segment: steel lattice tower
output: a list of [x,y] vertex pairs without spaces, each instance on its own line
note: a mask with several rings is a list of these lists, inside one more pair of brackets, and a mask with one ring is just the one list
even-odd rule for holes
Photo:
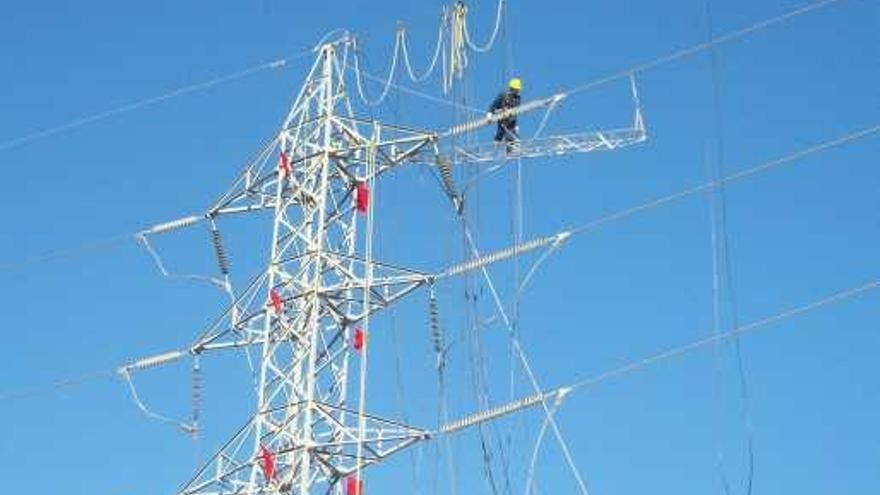
[[[372,216],[367,197],[377,176],[436,142],[434,134],[411,131],[356,118],[346,93],[344,70],[349,40],[321,45],[316,61],[275,143],[263,153],[279,156],[279,167],[254,174],[253,170],[212,210],[211,217],[272,209],[273,215],[269,263],[260,281],[246,291],[227,314],[229,322],[201,339],[192,350],[196,352],[253,345],[260,348],[257,408],[253,418],[182,491],[187,494],[228,493],[317,493],[314,485],[327,485],[320,492],[342,492],[338,481],[426,436],[426,432],[357,412],[352,399],[350,379],[364,372],[353,373],[349,363],[353,352],[366,360],[366,346],[352,344],[355,334],[363,332],[368,316],[425,282],[422,277],[388,267],[374,267],[371,259],[369,232]],[[266,476],[265,457],[270,455],[276,467],[272,476]]]
[[[263,148],[225,194],[204,213],[154,226],[137,235],[167,273],[146,238],[204,222],[209,222],[223,279],[210,279],[225,290],[232,300],[226,311],[186,349],[138,360],[120,368],[139,407],[153,418],[171,420],[149,412],[138,398],[129,372],[211,352],[244,351],[256,376],[256,406],[250,420],[177,492],[183,495],[317,494],[358,495],[361,470],[416,442],[451,434],[539,404],[549,414],[548,401],[559,400],[567,390],[544,391],[452,421],[429,430],[370,414],[365,407],[369,317],[419,288],[474,271],[533,250],[556,247],[571,235],[564,231],[475,257],[432,274],[372,260],[373,201],[369,197],[382,174],[412,162],[426,163],[438,170],[441,186],[459,215],[465,199],[457,192],[451,166],[499,159],[499,168],[509,159],[499,147],[456,147],[454,138],[494,124],[504,117],[556,106],[566,95],[559,94],[456,125],[444,131],[423,131],[355,116],[344,76],[356,48],[354,39],[347,36],[318,46],[314,63],[278,134]],[[222,216],[264,215],[271,211],[271,240],[265,268],[239,293],[234,292],[217,222]],[[646,135],[633,79],[632,87],[636,110],[632,128],[535,139],[521,142],[517,156],[528,158],[616,149],[645,141]],[[183,428],[196,433],[196,423]]]

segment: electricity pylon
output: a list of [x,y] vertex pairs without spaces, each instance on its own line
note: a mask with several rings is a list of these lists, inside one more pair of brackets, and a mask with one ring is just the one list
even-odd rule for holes
[[209,217],[272,210],[272,232],[268,266],[256,283],[238,297],[226,317],[227,321],[199,339],[191,352],[246,346],[259,349],[256,412],[248,424],[181,490],[185,494],[341,493],[341,480],[357,474],[361,469],[426,436],[427,432],[365,413],[351,397],[351,384],[353,356],[366,360],[365,330],[369,316],[427,281],[423,275],[373,263],[371,256],[372,186],[377,177],[428,147],[435,148],[436,135],[355,118],[345,87],[344,69],[348,40],[321,45],[316,60],[275,142],[264,151],[266,157],[278,157],[278,167],[247,171],[245,176],[209,213]]
[[[434,133],[357,117],[348,96],[345,73],[354,41],[347,36],[316,48],[317,58],[277,136],[264,148],[227,191],[207,212],[158,225],[138,234],[148,248],[146,237],[209,221],[223,279],[210,279],[223,287],[232,299],[228,309],[187,349],[138,360],[119,369],[126,379],[131,371],[160,365],[192,355],[243,349],[256,376],[256,406],[251,419],[178,491],[182,495],[318,494],[360,495],[360,471],[419,441],[454,433],[529,407],[561,399],[567,390],[544,391],[426,430],[368,413],[365,404],[369,317],[423,286],[468,273],[533,250],[556,247],[570,236],[566,231],[472,258],[432,274],[372,260],[373,202],[370,197],[378,177],[399,166],[417,161],[437,167],[444,190],[460,214],[463,200],[452,178],[451,167],[463,163],[485,161],[504,152],[496,148],[465,150],[448,145],[456,136],[493,125],[503,117],[555,106],[565,95],[537,100]],[[271,212],[272,229],[266,268],[239,293],[234,293],[216,219],[226,216],[261,215]],[[519,156],[525,158],[612,149],[642,142],[646,135],[638,106],[633,129],[562,137],[524,143]],[[137,397],[130,381],[137,406],[147,412]],[[183,425],[194,432],[198,425]]]

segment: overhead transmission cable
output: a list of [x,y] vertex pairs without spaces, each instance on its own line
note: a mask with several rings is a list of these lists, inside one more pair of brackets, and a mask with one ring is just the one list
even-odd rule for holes
[[[638,74],[724,44],[733,42],[745,37],[768,29],[803,15],[843,2],[848,0],[822,0],[806,6],[775,16],[758,21],[738,30],[733,31],[708,41],[670,52],[648,61],[636,64],[602,77],[571,87],[558,93],[567,96],[577,94],[625,78],[630,78],[634,74]],[[426,98],[426,94],[415,91],[401,86],[400,90],[438,103],[451,104],[447,100],[436,98]],[[373,79],[377,82],[386,83],[388,79],[383,79],[374,75],[364,74],[365,78]]]
[[49,384],[42,386],[23,388],[16,390],[10,390],[0,393],[0,402],[15,399],[22,399],[52,393],[56,393],[67,389],[71,389],[86,384],[113,378],[117,375],[115,370],[107,370],[68,377],[56,380]]
[[[787,163],[796,157],[801,158],[810,154],[849,142],[852,140],[880,130],[880,125],[863,130],[855,132],[834,140],[814,146],[808,149],[758,166],[733,175],[734,178],[743,178],[764,170]],[[552,428],[567,461],[583,493],[587,493],[586,487],[553,418],[553,413],[542,399],[541,401],[546,417],[547,424]],[[516,335],[509,331],[510,336],[519,356],[527,375],[532,383],[536,393],[543,397],[547,397],[545,393],[540,387],[527,361],[523,350]],[[506,313],[491,278],[483,265],[481,270],[495,303],[497,312],[501,317],[508,329],[512,330],[511,320]],[[821,305],[840,299],[839,294],[819,301],[813,305],[795,309],[745,327],[740,331],[745,331],[772,321],[776,321],[781,317],[797,314]],[[738,335],[737,333],[717,334],[700,342],[699,346],[705,345]],[[480,254],[476,247],[474,240],[465,224],[465,230],[466,238],[475,257],[479,260]],[[712,180],[707,187],[691,188],[693,193],[715,187],[724,182],[724,179]],[[598,225],[594,222],[570,231],[572,234],[586,231],[586,226]],[[567,387],[557,389],[562,393],[567,393]],[[658,206],[665,203],[655,202],[647,204]],[[873,288],[880,282],[868,285]],[[860,292],[864,290],[859,288],[854,292]],[[850,294],[846,290],[843,294]]]
[[647,62],[637,64],[611,74],[580,85],[569,90],[565,93],[570,95],[586,91],[623,78],[629,77],[630,74],[642,72],[698,53],[716,46],[732,42],[757,32],[765,30],[800,16],[848,0],[823,0],[785,13],[759,21],[740,29],[715,38],[711,41],[704,42],[663,55]]
[[[756,165],[744,170],[723,177],[716,181],[710,181],[683,189],[638,205],[618,210],[574,227],[570,232],[576,234],[594,229],[609,223],[683,199],[692,195],[707,191],[720,184],[728,184],[778,168],[814,154],[851,143],[880,133],[880,123],[872,125],[791,153]],[[76,256],[95,248],[123,241],[129,242],[134,236],[130,235],[112,237],[105,240],[65,250],[60,250],[29,258],[16,262],[8,262],[0,265],[0,272],[23,268],[52,259]]]
[[644,368],[688,353],[712,345],[718,341],[726,340],[762,329],[794,317],[862,295],[880,288],[880,280],[875,280],[856,286],[850,287],[809,303],[791,308],[738,327],[731,330],[667,349],[637,360],[630,361],[622,365],[566,385],[573,392],[584,388],[591,387],[612,379],[627,375]]
[[[755,332],[786,320],[864,295],[880,288],[880,280],[873,280],[862,284],[843,289],[816,300],[778,312],[722,333],[669,348],[642,358],[630,361],[618,366],[591,376],[577,380],[563,387],[557,387],[556,390],[567,389],[574,391],[594,386],[612,379],[627,375],[642,369],[674,358],[713,344],[718,340],[726,340],[736,336]],[[117,374],[117,370],[112,370],[58,380],[50,385],[15,391],[8,391],[0,395],[0,401],[33,396],[52,392],[91,381],[110,378]]]
[[[724,44],[733,42],[748,36],[771,28],[800,16],[846,1],[847,0],[822,0],[806,6],[772,17],[758,21],[738,30],[733,31],[708,41],[677,50],[658,57],[649,61],[633,65],[627,68],[597,79],[560,91],[559,95],[564,97],[574,95],[625,78],[633,78],[638,74]],[[440,104],[455,106],[460,106],[460,104],[400,85],[396,87],[401,91]],[[390,78],[385,79],[365,72],[358,76],[386,85],[383,92],[387,89],[387,85],[394,84]],[[548,118],[555,105],[551,105],[546,112],[536,136],[542,132]],[[480,112],[480,109],[466,107],[470,110]]]
[[591,230],[608,223],[628,217],[640,212],[656,208],[675,201],[706,191],[723,184],[727,184],[747,178],[775,169],[811,155],[847,144],[880,133],[880,123],[845,134],[837,138],[808,147],[778,158],[763,162],[747,169],[726,176],[717,180],[713,180],[672,193],[638,205],[613,212],[570,229],[572,235]]
[[[640,72],[733,40],[801,15],[845,0],[825,0],[754,24],[746,28],[715,38],[711,43],[707,42],[660,57],[650,62],[644,63],[569,90],[569,94],[598,86],[623,77],[628,77],[635,72]],[[875,134],[880,130],[880,124],[878,124],[825,143],[797,152],[793,154],[726,177],[720,180],[726,183],[744,178],[749,175],[760,173],[768,168],[774,168],[785,163],[822,150]],[[21,268],[57,258],[76,256],[92,250],[110,246],[131,240],[130,234],[108,238],[73,248],[50,252],[15,262],[0,263],[0,272]],[[627,209],[618,211],[579,227],[577,229],[590,229],[608,222],[703,191],[712,186],[711,182],[677,192],[650,202]],[[401,86],[402,91],[424,97],[428,95]],[[445,104],[456,104],[436,97],[433,101]],[[374,77],[366,73],[364,77]]]
[[244,78],[264,71],[277,69],[283,67],[289,62],[311,54],[311,49],[295,53],[295,54],[226,74],[201,82],[183,86],[161,94],[139,100],[107,110],[82,117],[63,124],[37,131],[15,138],[0,142],[0,151],[4,151],[39,139],[48,137],[72,130],[122,114],[147,107],[181,96],[204,90],[229,82]]
[[35,265],[64,258],[73,258],[98,251],[119,248],[122,244],[132,242],[134,237],[130,234],[123,234],[85,242],[77,246],[50,251],[24,258],[17,261],[11,261],[0,264],[0,273],[8,272],[31,267]]
[[[396,64],[397,49],[395,49],[395,59],[392,64],[392,73],[394,68]],[[383,100],[386,93],[387,95],[388,87],[387,85],[383,92],[383,94],[380,98],[380,102],[382,98]],[[840,0],[831,0],[827,2],[823,2],[823,4],[828,4],[833,3]],[[724,183],[719,180],[719,181],[715,181],[723,184]],[[718,335],[714,335],[713,337],[719,337]],[[575,90],[576,91],[580,90],[580,88]],[[550,421],[550,419],[548,416],[548,421]],[[1,145],[0,148],[1,149],[3,149]],[[817,8],[819,7],[815,7],[814,9]],[[399,43],[399,39],[398,37],[398,41]],[[738,334],[739,333],[735,334],[738,335]]]
[[[290,56],[254,66],[209,80],[175,89],[166,93],[140,100],[105,111],[93,114],[53,127],[1,142],[0,151],[4,151],[35,140],[66,132],[107,118],[155,104],[176,97],[202,90],[251,75],[266,70],[280,68],[290,61],[312,54],[312,49],[295,53]],[[604,77],[577,86],[568,91],[569,95],[578,93],[627,77],[631,74],[645,71],[697,53],[715,46],[731,42],[782,23],[796,17],[842,2],[847,0],[823,0],[768,19],[760,21],[741,29],[716,38],[710,42],[702,43],[667,54],[647,62],[635,65]],[[401,91],[420,96],[424,95],[402,87]],[[363,74],[364,78],[376,79],[377,77]],[[446,100],[438,99],[433,101],[449,104]],[[342,30],[335,30],[327,35],[331,34]]]
[[656,364],[672,359],[713,344],[719,340],[727,340],[751,332],[770,327],[774,324],[863,295],[880,288],[880,278],[855,286],[851,286],[805,304],[790,308],[725,332],[666,349],[643,358],[630,361],[600,373],[549,390],[542,394],[537,394],[485,411],[478,412],[455,422],[440,427],[439,433],[448,433],[455,432],[487,419],[536,405],[550,398],[564,397],[570,393],[594,386],[609,380],[627,375]]

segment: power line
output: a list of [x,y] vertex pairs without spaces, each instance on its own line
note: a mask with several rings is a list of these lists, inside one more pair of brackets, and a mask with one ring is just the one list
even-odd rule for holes
[[26,388],[18,390],[11,390],[0,394],[0,401],[25,398],[57,392],[63,389],[74,388],[88,383],[105,380],[115,376],[115,371],[101,371],[92,373],[65,378],[57,380],[48,385]]
[[[879,124],[839,138],[723,178],[717,185],[715,180],[665,196],[644,204],[615,212],[577,227],[574,232],[591,229],[618,219],[624,218],[639,212],[661,206],[720,185],[760,173],[814,153],[874,134],[880,131]],[[844,0],[825,0],[755,24],[743,29],[719,37],[710,42],[703,43],[659,58],[578,87],[572,90],[568,94],[582,91],[624,77],[628,77],[634,72],[640,72],[683,57],[744,36],[827,6]],[[52,252],[19,261],[0,264],[0,272],[7,271],[58,258],[75,256],[131,238],[127,235],[110,238],[70,249]],[[405,87],[399,88],[404,91],[422,97],[431,96]],[[435,102],[455,105],[455,103],[438,98],[432,98]],[[386,82],[380,78],[364,73],[364,77]],[[306,51],[292,57],[304,56]],[[0,145],[0,152],[4,149],[5,143]],[[164,99],[170,98],[165,94]]]
[[666,64],[723,44],[738,40],[748,35],[764,30],[805,14],[845,1],[846,0],[823,0],[789,12],[757,22],[744,28],[729,33],[705,42],[672,52],[645,63],[638,64],[609,75],[578,86],[566,93],[570,95],[585,91],[629,76],[634,73],[643,72],[661,65]]
[[170,99],[203,90],[265,71],[283,67],[289,62],[305,56],[311,54],[312,50],[305,50],[286,57],[253,66],[237,71],[218,76],[209,80],[180,87],[162,94],[139,100],[107,110],[82,117],[63,124],[38,131],[5,141],[0,142],[0,151],[4,151],[41,139],[69,131],[122,114],[160,103]]
[[[848,288],[812,302],[783,311],[731,330],[662,351],[577,381],[565,387],[559,387],[555,390],[568,388],[574,390],[594,386],[614,378],[630,374],[643,368],[680,356],[709,345],[768,327],[776,323],[847,300],[880,288],[880,279],[860,285]],[[50,385],[0,393],[0,401],[31,396],[53,392],[59,389],[71,387],[90,382],[109,378],[115,375],[115,371],[104,371],[58,380]]]
[[119,248],[122,244],[135,240],[132,234],[124,234],[105,238],[87,242],[75,247],[51,251],[25,258],[18,261],[4,263],[0,264],[0,273],[9,272],[30,267],[31,266],[49,261],[66,258],[73,258],[99,251]]
[[[743,28],[695,45],[668,53],[647,62],[640,63],[603,77],[582,84],[560,93],[568,96],[586,91],[621,79],[628,78],[637,73],[644,72],[662,65],[676,61],[712,48],[738,40],[752,34],[771,28],[800,16],[847,0],[824,0],[788,12],[780,15],[759,21]],[[373,75],[365,71],[361,73],[363,77],[385,85],[389,85],[409,94],[437,103],[448,105],[459,106],[454,102],[449,101],[392,82],[388,79]],[[471,110],[481,111],[468,107],[464,107]]]
[[[283,67],[288,62],[311,54],[314,50],[308,49],[294,54],[288,57],[257,65],[235,72],[223,75],[210,80],[178,88],[162,94],[137,101],[108,110],[90,115],[53,127],[1,142],[0,151],[11,149],[36,140],[66,132],[121,114],[156,104],[175,97],[206,89],[224,83],[239,79],[266,70]],[[673,52],[650,61],[635,65],[605,77],[578,86],[568,91],[569,95],[585,91],[631,75],[633,73],[645,71],[697,53],[721,44],[729,43],[756,32],[764,30],[802,15],[846,0],[824,0],[757,23],[706,42]],[[370,79],[380,79],[375,76]]]
[[685,189],[636,206],[616,211],[571,229],[570,233],[575,234],[590,230],[608,223],[628,217],[638,213],[658,207],[728,183],[747,178],[782,166],[811,155],[880,133],[880,124],[874,125],[784,156],[727,176],[718,180],[714,180]]
[[651,365],[677,357],[698,349],[751,332],[765,328],[771,325],[836,303],[841,302],[874,290],[880,288],[880,281],[872,281],[859,286],[849,288],[810,303],[790,309],[719,334],[668,349],[578,381],[568,386],[573,390],[593,386],[611,379],[626,375]]
[[[706,182],[632,207],[619,210],[575,227],[569,231],[574,234],[591,230],[606,224],[629,217],[638,213],[656,208],[716,187],[753,176],[788,164],[804,157],[846,144],[880,133],[880,124],[874,125],[810,147],[727,176],[718,180]],[[22,269],[35,264],[62,258],[79,256],[99,249],[112,247],[117,244],[133,239],[133,234],[127,234],[89,243],[73,248],[51,252],[18,261],[0,264],[0,272]]]
[[[571,234],[582,233],[613,221],[619,220],[719,186],[731,182],[756,175],[779,167],[804,157],[880,133],[880,123],[758,165],[723,178],[686,189],[637,206],[621,210],[592,221],[570,230]],[[592,385],[606,379],[628,373],[637,369],[704,346],[732,338],[739,335],[838,301],[850,298],[880,286],[880,280],[865,285],[840,292],[829,297],[722,333],[642,359],[576,383],[574,387]],[[9,399],[36,395],[112,376],[112,371],[91,374],[59,380],[51,385],[0,394],[0,401]],[[100,242],[74,249],[52,253],[17,263],[0,265],[0,270],[8,270],[12,268],[20,268],[23,264],[40,262],[64,256],[74,256],[88,249],[93,249],[103,246]],[[103,240],[104,245],[124,239],[128,241],[132,237],[128,235]]]

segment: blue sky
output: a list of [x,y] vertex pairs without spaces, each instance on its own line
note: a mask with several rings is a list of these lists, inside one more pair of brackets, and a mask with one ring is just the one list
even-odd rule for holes
[[[109,370],[136,357],[186,345],[222,308],[222,298],[213,288],[163,279],[133,241],[39,262],[24,262],[33,256],[134,232],[147,225],[203,210],[280,123],[311,61],[300,57],[281,69],[265,71],[1,151],[0,277],[5,355],[0,371],[0,394],[39,387],[61,378]],[[637,75],[650,141],[633,149],[523,162],[524,235],[548,235],[707,181],[707,153],[722,136],[721,168],[727,175],[876,124],[880,100],[880,3],[866,0],[845,0],[717,48],[721,134],[715,126],[709,51],[658,66]],[[442,3],[389,0],[321,2],[83,2],[8,1],[0,7],[0,143],[299,52],[333,28],[345,27],[360,36],[372,71],[384,73],[398,20],[407,24],[418,70],[427,60]],[[578,235],[545,263],[521,300],[519,329],[536,375],[547,386],[570,383],[667,348],[706,337],[712,333],[712,254],[709,194],[697,194]],[[754,493],[874,493],[880,485],[878,350],[878,294],[869,293],[781,322],[742,339],[755,451]],[[876,168],[880,139],[867,137],[727,186],[726,199],[732,291],[723,292],[725,308],[736,298],[736,320],[745,324],[878,279],[880,176]],[[717,459],[720,451],[735,494],[745,493],[745,437],[733,347],[709,347],[576,392],[559,411],[559,422],[592,494],[723,493]],[[0,475],[9,493],[170,494],[246,417],[251,407],[245,363],[237,356],[205,360],[204,436],[195,449],[188,437],[139,415],[120,380],[111,379],[0,401]],[[474,57],[458,101],[485,107],[511,73],[523,77],[526,99],[574,87],[707,39],[706,3],[702,0],[594,2],[549,0],[511,3],[506,29],[492,53]],[[369,402],[380,412],[426,426],[436,423],[437,385],[431,366],[426,295],[419,293],[374,323]],[[377,257],[423,267],[441,267],[461,259],[462,237],[432,176],[420,167],[390,177],[377,189]],[[549,119],[548,134],[625,126],[633,114],[626,79],[574,95]],[[441,287],[438,300],[451,349],[449,398],[452,415],[476,409],[470,366],[474,332],[467,327],[462,283]],[[452,482],[434,445],[368,473],[367,493],[450,493]],[[484,181],[469,201],[480,244],[486,251],[512,242],[515,166]],[[542,418],[534,410],[486,432],[493,444],[508,442],[510,493],[522,493],[523,472]],[[189,412],[189,370],[185,364],[138,375],[142,393],[157,409],[183,419]],[[714,32],[727,33],[808,4],[800,0],[712,0]],[[448,127],[456,116],[451,109],[393,91],[384,105],[362,113],[426,128]],[[158,240],[167,262],[180,272],[212,272],[215,267],[205,231],[195,231]],[[493,493],[483,476],[479,437],[466,433],[451,443],[459,492]],[[491,326],[480,333],[492,399],[508,397],[509,353],[503,327]],[[231,225],[230,252],[240,283],[262,262],[264,225]],[[540,493],[575,493],[577,488],[556,443],[548,438],[540,452]],[[480,40],[488,33],[495,5],[471,1],[471,24]],[[508,303],[514,269],[508,264],[491,271]],[[485,287],[477,280],[480,315],[491,309]],[[441,97],[437,78],[416,88]],[[523,133],[533,132],[540,118],[522,119]],[[496,448],[492,474],[506,478]],[[516,390],[527,394],[526,380],[517,372]]]

